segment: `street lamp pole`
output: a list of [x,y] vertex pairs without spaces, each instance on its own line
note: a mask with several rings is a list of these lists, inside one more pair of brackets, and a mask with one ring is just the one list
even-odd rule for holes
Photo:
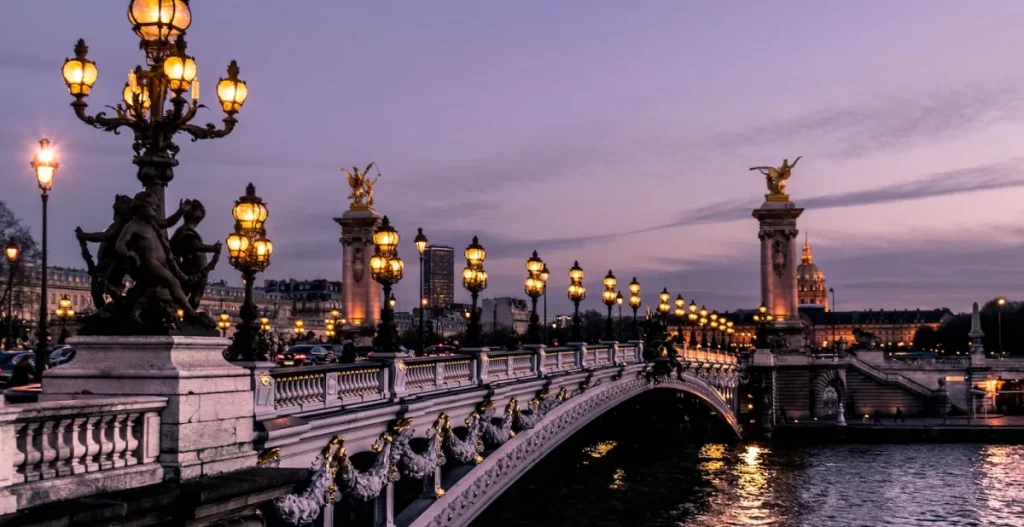
[[614,329],[612,317],[612,309],[616,302],[616,292],[617,280],[610,269],[602,282],[605,288],[602,294],[602,299],[607,308],[607,314],[604,340],[609,342],[615,340]]
[[582,285],[582,281],[585,275],[583,270],[579,265],[578,261],[575,261],[569,272],[570,284],[568,287],[568,296],[574,305],[574,312],[572,334],[572,338],[574,342],[583,342],[583,338],[581,320],[579,314],[579,303],[586,298],[586,288]]
[[13,295],[14,297],[13,282],[18,262],[19,264],[20,249],[18,245],[12,240],[5,246],[5,255],[9,264],[9,273],[5,291],[8,301],[7,311],[8,321],[8,326],[5,339],[5,349],[9,350],[13,349],[16,344],[16,339],[13,334],[14,325],[13,306]]
[[547,287],[546,287],[550,274],[545,262],[539,276],[544,285],[544,291],[542,295],[543,299],[543,332],[544,344],[547,345],[549,341],[548,338],[548,328],[547,305]]
[[239,198],[231,211],[235,221],[234,231],[227,237],[230,264],[242,273],[244,289],[244,300],[239,312],[240,319],[228,354],[235,360],[251,360],[265,359],[265,346],[261,344],[261,335],[258,322],[259,311],[255,303],[253,292],[256,272],[262,272],[269,266],[273,248],[271,241],[266,237],[265,222],[268,217],[268,210],[262,199],[256,195],[254,184],[248,183],[245,195]]
[[479,243],[478,238],[474,236],[472,242],[466,249],[464,253],[467,264],[463,272],[463,286],[471,293],[472,309],[469,315],[467,334],[467,344],[471,347],[481,347],[481,335],[480,314],[477,308],[479,293],[487,288],[487,274],[483,267],[483,263],[486,257],[486,251]]
[[370,258],[371,275],[383,288],[385,303],[382,309],[380,327],[378,333],[378,346],[385,354],[393,354],[396,350],[395,345],[396,329],[394,321],[394,311],[390,301],[392,296],[391,288],[401,280],[403,275],[404,263],[397,254],[397,249],[400,237],[397,232],[391,225],[388,217],[384,216],[373,236],[375,247],[375,254]]
[[836,332],[835,293],[834,288],[830,287],[828,291],[832,298],[832,304],[830,316],[830,320],[832,327],[832,343],[833,349],[838,349],[836,342]]
[[1001,320],[1001,314],[1003,306],[1006,304],[1006,299],[1003,297],[999,297],[996,303],[997,305],[997,322],[998,326],[997,330],[998,336],[998,349],[1000,357],[1004,356],[1003,355],[1002,329]]
[[633,313],[632,328],[634,341],[640,339],[637,321],[637,312],[642,304],[642,300],[640,296],[641,287],[636,278],[634,276],[628,287],[630,294],[629,303]]
[[34,170],[41,193],[42,209],[41,283],[39,318],[37,330],[36,367],[36,374],[40,379],[47,364],[50,350],[49,344],[48,317],[47,265],[48,247],[48,218],[47,209],[49,192],[52,188],[55,173],[59,165],[55,151],[48,139],[44,138],[40,141],[40,146],[30,164]]
[[545,266],[544,262],[539,258],[537,251],[533,251],[531,256],[526,263],[526,267],[528,275],[524,282],[524,291],[531,299],[531,312],[527,334],[527,341],[531,344],[541,344],[542,335],[540,325],[540,319],[537,313],[537,306],[539,297],[544,294],[546,287],[545,281],[541,278],[541,274]]
[[416,248],[419,254],[419,294],[420,298],[419,321],[419,353],[423,353],[425,349],[425,316],[424,312],[429,302],[423,290],[424,286],[424,261],[425,251],[428,245],[428,239],[424,234],[422,228],[418,228],[417,235],[414,240]]

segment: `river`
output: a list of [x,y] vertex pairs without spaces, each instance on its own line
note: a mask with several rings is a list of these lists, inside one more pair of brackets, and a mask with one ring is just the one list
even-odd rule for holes
[[626,408],[591,425],[563,444],[505,492],[473,523],[473,527],[566,526],[684,526],[707,527],[743,526],[818,527],[877,526],[921,527],[952,526],[1024,526],[1024,446],[969,444],[897,444],[831,445],[791,447],[754,442],[686,441],[695,434],[665,425],[665,415],[634,427],[639,407]]

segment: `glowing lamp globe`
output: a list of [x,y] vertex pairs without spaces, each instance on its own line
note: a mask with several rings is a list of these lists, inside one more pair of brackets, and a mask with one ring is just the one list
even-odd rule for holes
[[69,58],[65,60],[62,69],[62,76],[71,94],[79,98],[88,96],[98,77],[98,71],[94,62],[86,58],[88,48],[85,44],[84,40],[79,39],[74,49],[75,53],[75,58]]
[[128,9],[128,18],[135,32],[146,42],[168,42],[175,41],[179,35],[189,27],[191,20],[191,15],[188,3],[184,0],[132,0]]
[[634,276],[628,287],[629,292],[633,295],[637,295],[641,292],[641,287],[636,278]]
[[235,60],[232,60],[228,68],[228,77],[219,79],[216,88],[217,95],[222,107],[222,110],[230,115],[239,112],[247,97],[247,86],[245,82],[238,79],[239,68]]

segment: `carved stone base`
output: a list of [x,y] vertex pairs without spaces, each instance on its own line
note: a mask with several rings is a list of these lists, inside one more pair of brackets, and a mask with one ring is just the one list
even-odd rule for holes
[[184,480],[256,466],[256,453],[252,447],[254,405],[250,371],[225,361],[221,353],[228,344],[227,339],[206,337],[135,337],[81,336],[69,340],[69,344],[77,349],[77,360],[44,373],[40,401],[97,398],[112,396],[159,396],[168,398],[167,408],[161,413],[160,463],[164,466],[166,480]]

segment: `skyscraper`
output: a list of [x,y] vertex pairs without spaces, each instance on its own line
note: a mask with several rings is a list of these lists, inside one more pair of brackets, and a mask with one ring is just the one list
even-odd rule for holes
[[454,302],[454,248],[445,246],[428,246],[424,252],[423,283],[422,297],[428,299],[428,308],[443,308]]

